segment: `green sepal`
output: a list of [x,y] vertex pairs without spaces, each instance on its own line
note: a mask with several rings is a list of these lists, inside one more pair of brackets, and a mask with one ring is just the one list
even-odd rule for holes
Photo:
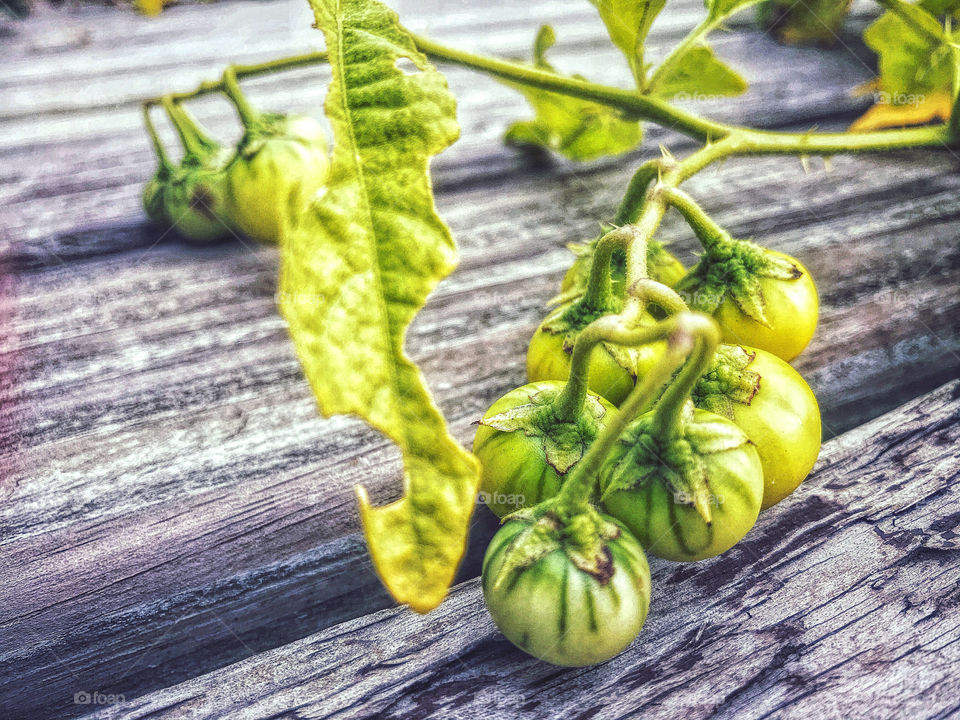
[[540,391],[530,393],[530,403],[517,406],[499,414],[481,420],[479,424],[488,426],[502,432],[521,432],[530,437],[537,437],[541,439],[546,460],[558,473],[563,474],[582,458],[587,449],[596,437],[600,429],[600,423],[607,412],[596,395],[589,393],[585,396],[583,411],[573,423],[556,420],[552,405],[558,394]]
[[735,239],[728,236],[713,239],[700,261],[678,285],[677,290],[685,298],[690,309],[713,314],[727,296],[734,301],[744,314],[761,324],[769,327],[765,312],[765,303],[760,282],[762,278],[793,280],[799,279],[803,274],[799,267],[788,259],[774,254],[751,241]]
[[608,459],[601,473],[607,480],[601,496],[601,501],[618,491],[637,490],[652,482],[662,482],[673,495],[676,502],[694,507],[707,524],[712,521],[710,482],[701,456],[733,450],[749,442],[748,437],[738,428],[730,422],[692,421],[692,403],[687,402],[678,429],[667,437],[657,437],[652,431],[653,413],[648,413],[630,423],[619,440],[617,448]]
[[504,522],[524,522],[530,525],[515,536],[506,550],[503,563],[492,585],[496,589],[508,585],[522,572],[550,553],[561,549],[578,569],[589,574],[602,584],[610,580],[613,574],[613,562],[608,543],[620,537],[621,527],[604,519],[592,505],[568,518],[561,518],[557,511],[557,498],[552,498],[537,506],[519,511],[504,518]]
[[749,405],[760,388],[761,375],[748,367],[756,357],[756,352],[749,352],[737,345],[722,344],[717,348],[712,365],[699,379],[692,393],[692,398],[696,407],[706,410],[730,419],[734,417],[734,403]]

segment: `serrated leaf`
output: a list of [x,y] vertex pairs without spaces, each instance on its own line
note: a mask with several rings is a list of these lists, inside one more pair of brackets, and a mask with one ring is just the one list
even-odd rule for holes
[[614,45],[625,55],[638,87],[642,89],[644,85],[644,73],[643,56],[644,44],[653,22],[666,4],[666,0],[590,0],[597,10]]
[[[357,488],[362,523],[375,567],[394,598],[423,613],[437,605],[445,595],[462,554],[479,481],[479,469],[474,458],[451,437],[419,371],[403,352],[404,332],[438,281],[454,269],[457,250],[449,231],[435,211],[428,171],[429,160],[459,137],[454,100],[443,77],[416,48],[392,11],[373,0],[311,0],[318,27],[324,31],[333,77],[324,107],[336,138],[327,189],[304,213],[292,216],[283,242],[280,303],[305,372],[324,415],[351,413],[361,416],[401,447],[404,466],[404,497],[384,507],[372,507],[362,486]],[[405,57],[417,70],[408,74],[396,66]]]
[[[642,139],[642,127],[638,121],[623,119],[618,112],[604,105],[506,81],[501,81],[524,95],[535,112],[534,120],[516,122],[509,127],[505,135],[505,141],[512,144],[540,147],[556,152],[574,161],[585,161],[607,156],[623,154],[635,148]],[[554,43],[555,37],[551,26],[542,26],[537,35],[534,46],[535,67],[553,72],[553,67],[546,61],[546,52]]]
[[884,104],[911,105],[917,96],[931,94],[938,91],[950,92],[953,69],[949,37],[935,17],[921,7],[902,2],[897,4],[897,11],[887,11],[864,31],[863,37],[866,44],[878,54],[880,92],[885,93]]
[[684,54],[659,80],[652,92],[656,95],[668,99],[693,99],[704,96],[730,96],[742,94],[748,87],[747,81],[735,71],[714,55],[712,49],[705,45],[697,45]]

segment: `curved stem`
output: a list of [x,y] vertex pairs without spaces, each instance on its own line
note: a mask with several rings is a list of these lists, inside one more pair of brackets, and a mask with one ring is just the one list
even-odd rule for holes
[[168,169],[172,167],[163,145],[159,137],[151,117],[149,104],[142,104],[142,112],[146,130],[159,163],[159,166],[164,169]]
[[571,358],[570,372],[565,386],[553,402],[553,412],[555,417],[562,422],[569,422],[575,419],[582,409],[589,386],[589,363],[593,351],[598,344],[605,341],[629,345],[643,344],[646,330],[630,329],[635,323],[635,316],[632,311],[618,315],[606,315],[593,321],[578,334]]
[[644,199],[652,182],[659,179],[665,167],[665,159],[649,160],[640,166],[630,180],[627,190],[619,206],[613,221],[614,225],[623,225],[635,221],[638,210]]
[[670,315],[690,310],[679,293],[664,284],[652,279],[642,279],[633,283],[629,291],[631,296],[641,299],[646,304],[655,304]]
[[683,407],[700,377],[710,366],[715,352],[720,340],[719,330],[715,322],[708,316],[696,313],[690,313],[684,317],[688,318],[688,332],[697,339],[696,350],[688,359],[682,371],[665,392],[657,404],[651,426],[651,433],[656,437],[665,439],[678,429]]
[[[315,52],[291,57],[281,58],[257,64],[241,65],[232,65],[235,77],[239,79],[267,74],[300,67],[324,63],[328,61],[328,54],[324,52]],[[224,92],[225,86],[222,77],[219,81],[203,81],[195,90],[168,95],[175,101],[179,102],[210,94]],[[162,98],[151,98],[145,102],[149,105],[155,105],[162,104]]]
[[693,347],[692,339],[688,332],[675,332],[685,321],[685,315],[677,315],[652,326],[635,330],[624,327],[617,316],[607,316],[594,321],[584,332],[603,334],[605,339],[628,344],[639,345],[667,339],[667,347],[663,356],[635,387],[625,401],[620,412],[613,416],[566,479],[557,497],[557,510],[561,517],[574,515],[586,509],[600,468],[629,421],[654,401],[658,393]]
[[703,246],[707,251],[716,246],[718,241],[730,238],[730,234],[717,223],[694,201],[692,197],[683,191],[676,188],[664,188],[662,192],[666,201],[680,212],[692,229]]
[[430,57],[485,72],[498,77],[530,86],[592,101],[618,109],[632,117],[653,121],[703,140],[724,136],[730,130],[729,126],[697,116],[674,107],[667,102],[629,90],[611,87],[543,70],[521,63],[487,57],[447,47],[426,38],[412,34],[413,39],[418,48]]
[[589,279],[582,300],[587,306],[596,310],[604,310],[609,308],[611,304],[611,296],[610,267],[612,255],[617,248],[627,249],[635,236],[634,228],[630,225],[611,230],[598,240],[594,252]]
[[256,124],[260,117],[260,112],[250,104],[239,85],[234,66],[229,66],[224,70],[222,81],[224,92],[235,106],[244,128],[248,129]]
[[218,143],[201,131],[197,124],[182,106],[172,100],[170,96],[165,96],[161,101],[170,119],[180,138],[185,150],[188,155],[201,156],[214,152],[219,147]]

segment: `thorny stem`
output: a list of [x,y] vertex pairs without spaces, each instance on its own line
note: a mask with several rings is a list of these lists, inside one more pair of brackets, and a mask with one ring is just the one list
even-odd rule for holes
[[143,117],[147,132],[161,168],[167,169],[172,167],[163,145],[158,135],[150,113],[150,106],[145,103],[142,107]]
[[687,360],[683,369],[676,379],[666,390],[655,408],[650,431],[655,437],[666,439],[678,429],[683,407],[700,377],[710,366],[720,339],[719,329],[714,321],[707,315],[690,313],[688,321],[688,332],[697,338],[696,349]]
[[250,104],[240,87],[238,81],[235,66],[228,66],[224,71],[222,78],[223,91],[235,106],[244,128],[249,128],[257,123],[260,116],[260,112]]
[[599,471],[608,454],[623,432],[628,423],[649,407],[683,361],[694,348],[703,328],[713,327],[713,333],[717,334],[712,320],[698,313],[686,312],[668,318],[655,325],[640,329],[630,328],[620,316],[605,316],[593,322],[584,332],[595,332],[614,342],[636,345],[667,339],[666,348],[662,357],[631,391],[618,413],[613,416],[566,479],[557,498],[557,512],[562,517],[570,517],[586,510]]

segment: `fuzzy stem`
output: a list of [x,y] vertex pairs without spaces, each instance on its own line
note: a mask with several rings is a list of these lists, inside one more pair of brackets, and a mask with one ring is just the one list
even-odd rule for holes
[[683,407],[700,377],[711,365],[713,357],[720,340],[719,329],[715,322],[707,315],[691,313],[683,317],[689,318],[687,328],[690,336],[697,339],[695,352],[690,355],[681,372],[665,392],[657,404],[651,424],[651,432],[655,437],[666,439],[678,430]]
[[628,292],[633,297],[640,299],[646,304],[655,304],[670,315],[689,310],[688,306],[683,299],[676,291],[660,282],[648,278],[635,281]]
[[193,156],[201,157],[215,152],[220,145],[204,133],[193,119],[181,105],[173,100],[167,95],[162,101],[164,107],[181,140],[186,153]]
[[172,166],[165,149],[159,137],[151,117],[149,105],[143,103],[142,112],[146,130],[157,158],[160,169],[169,170]]
[[614,225],[623,225],[635,221],[641,205],[651,184],[659,178],[665,167],[665,162],[662,158],[658,160],[651,160],[641,164],[630,180],[627,190],[620,204],[613,222]]
[[251,105],[239,86],[235,66],[228,66],[224,71],[221,81],[223,85],[225,95],[229,98],[236,108],[239,116],[245,129],[249,129],[257,124],[261,114],[255,107]]
[[[615,332],[622,325],[629,327],[634,319],[634,311],[624,316],[605,316],[590,324],[580,332],[574,345],[568,379],[564,388],[554,401],[553,410],[555,417],[562,421],[571,421],[580,414],[589,385],[589,366],[593,348],[608,337],[603,334]],[[616,248],[626,248],[639,242],[645,255],[647,241],[638,237],[632,225],[611,230],[599,240],[596,247],[587,288],[580,302],[593,309],[602,311],[610,308],[610,259]],[[615,324],[598,322],[612,317]]]
[[619,316],[606,316],[595,321],[583,331],[617,343],[636,345],[651,343],[666,338],[668,342],[664,355],[634,388],[628,396],[619,413],[613,416],[565,480],[556,501],[557,512],[562,517],[569,517],[587,510],[597,475],[610,450],[622,433],[627,424],[638,412],[651,404],[661,389],[692,348],[693,344],[688,333],[676,333],[675,329],[684,321],[685,316],[677,315],[655,325],[639,329],[628,329]]
[[[562,517],[568,517],[584,511],[589,507],[589,500],[598,474],[610,451],[631,421],[649,408],[663,387],[698,345],[710,348],[708,361],[719,339],[719,332],[713,320],[701,313],[685,312],[670,317],[656,325],[637,330],[628,329],[611,317],[599,318],[594,324],[605,323],[602,329],[607,335],[606,339],[625,344],[639,345],[667,339],[666,348],[661,358],[628,395],[617,414],[610,420],[566,479],[557,498],[557,512]],[[699,356],[694,362],[687,362],[702,372],[705,367]],[[675,387],[675,383],[668,389],[667,394]]]
[[709,251],[715,248],[720,241],[731,239],[731,235],[717,223],[686,193],[676,188],[663,188],[663,196],[668,203],[679,211],[693,230],[705,250]]
[[[274,73],[294,68],[324,63],[328,61],[328,54],[324,52],[316,52],[301,55],[277,59],[258,64],[242,65],[232,65],[235,77],[239,79]],[[195,90],[168,95],[176,102],[180,102],[207,95],[226,91],[222,77],[219,81],[203,81]],[[149,105],[155,105],[162,104],[162,98],[151,98],[145,102]]]
[[589,279],[581,302],[587,306],[596,310],[604,310],[609,308],[611,304],[610,279],[610,266],[612,255],[618,248],[627,249],[635,236],[634,228],[630,226],[624,226],[613,230],[607,233],[597,242],[594,252]]

